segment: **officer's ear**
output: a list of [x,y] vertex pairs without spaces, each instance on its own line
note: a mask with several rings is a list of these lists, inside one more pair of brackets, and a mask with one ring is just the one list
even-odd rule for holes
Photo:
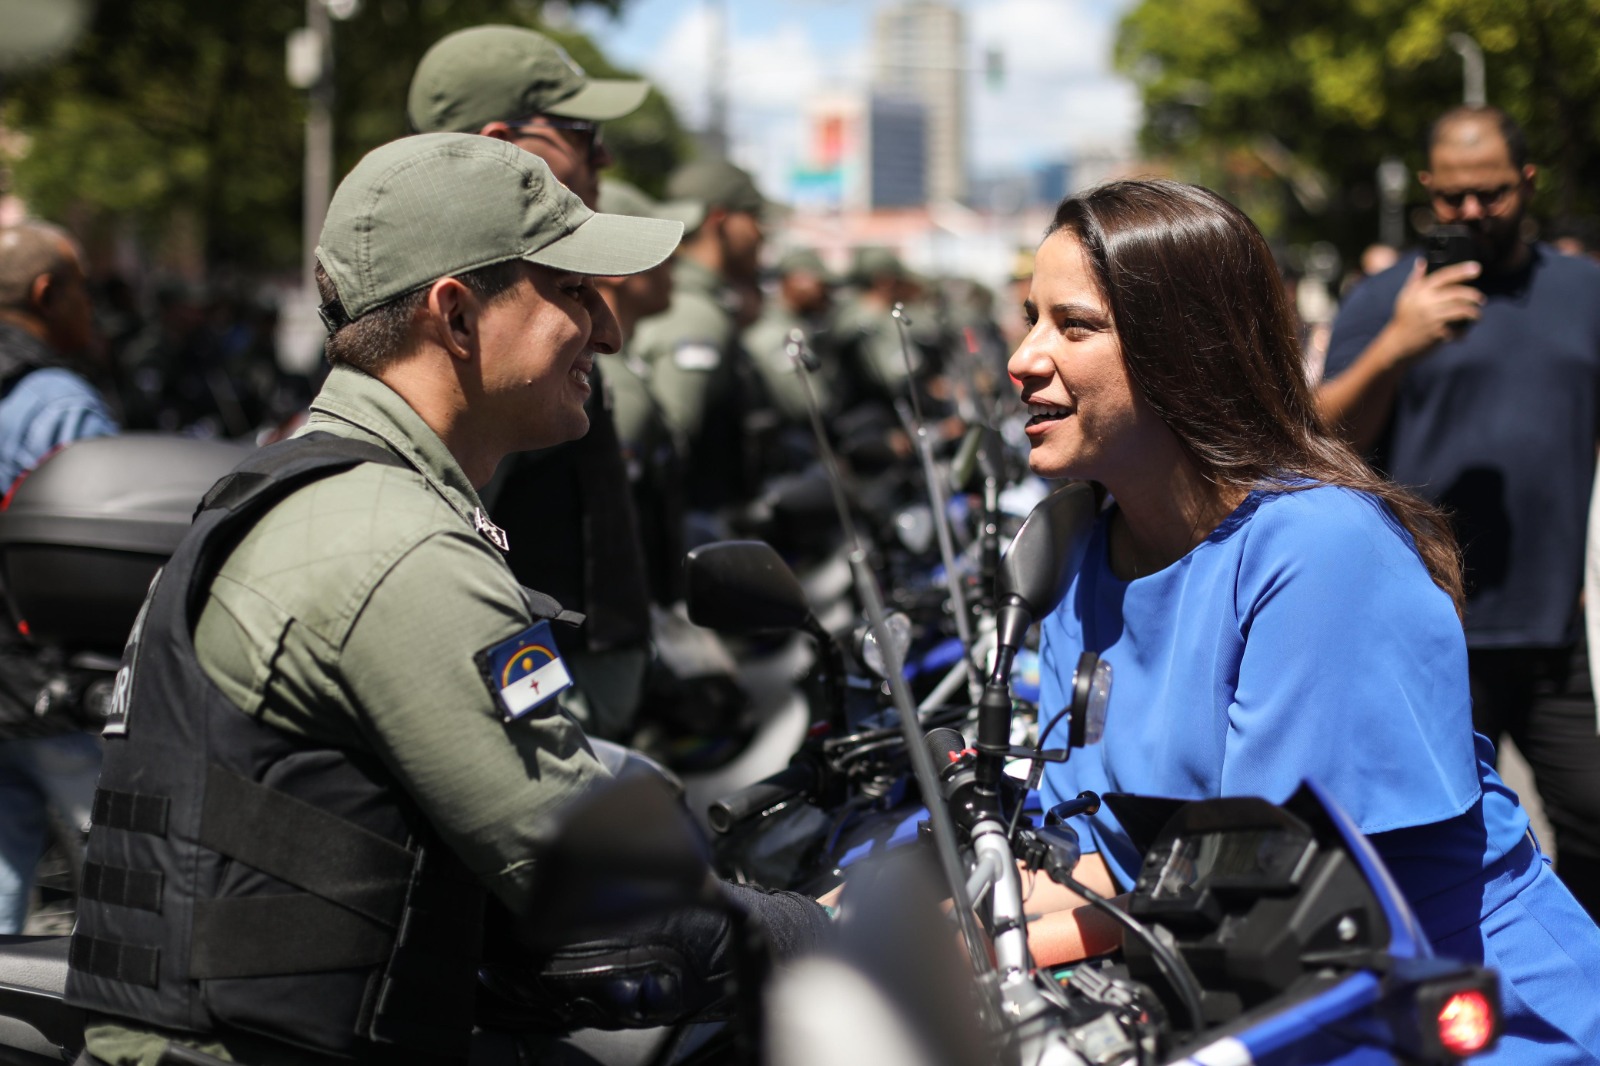
[[444,277],[433,283],[427,293],[424,333],[426,337],[450,353],[452,358],[469,359],[476,355],[478,348],[479,320],[483,304],[469,288],[456,278]]
[[52,272],[46,271],[35,278],[29,288],[29,306],[41,315],[47,312],[57,296],[57,286]]

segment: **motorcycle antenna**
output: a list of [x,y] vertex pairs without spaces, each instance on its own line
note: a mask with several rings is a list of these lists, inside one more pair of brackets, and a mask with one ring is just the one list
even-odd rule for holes
[[969,697],[975,704],[981,699],[983,688],[978,671],[972,663],[973,641],[969,611],[963,585],[956,563],[953,540],[944,491],[933,454],[933,443],[924,418],[915,382],[915,363],[912,356],[908,328],[910,324],[902,303],[896,302],[891,311],[898,333],[901,351],[907,373],[907,387],[910,398],[909,423],[921,462],[954,618],[963,653],[962,660],[966,674]]
[[[905,680],[900,652],[889,635],[882,591],[868,563],[867,553],[850,511],[841,472],[826,433],[819,404],[808,374],[818,365],[810,353],[802,330],[791,330],[785,348],[799,375],[811,425],[849,547],[849,562],[871,627],[883,652],[886,668],[884,672],[891,692],[913,772],[922,795],[930,798],[927,804],[938,859],[949,888],[955,916],[980,983],[986,988],[992,986],[996,974],[978,927],[967,889],[953,823],[946,805],[935,800],[940,794],[936,767],[919,731],[920,720]],[[986,1024],[998,1029],[999,1019],[991,996],[983,999]]]

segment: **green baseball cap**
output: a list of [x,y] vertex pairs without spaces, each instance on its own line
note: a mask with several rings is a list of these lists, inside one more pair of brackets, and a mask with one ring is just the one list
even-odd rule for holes
[[636,217],[665,219],[680,222],[687,234],[697,228],[704,219],[705,209],[701,204],[688,200],[658,202],[633,185],[617,179],[601,178],[599,185],[599,208],[607,213]]
[[487,123],[522,119],[541,114],[595,121],[616,119],[638,108],[650,90],[647,81],[591,79],[560,45],[534,30],[506,25],[486,25],[460,30],[439,40],[423,56],[414,73],[408,95],[408,117],[414,129],[423,132],[441,131],[476,132]]
[[[340,184],[331,200],[316,254],[338,293],[346,321],[439,279],[515,258],[579,274],[611,276],[638,273],[663,261],[676,247],[684,227],[675,221],[594,213],[556,179],[542,159],[499,139],[455,133],[430,133],[403,138],[370,151]],[[341,321],[336,308],[326,313],[331,328]]]
[[859,246],[854,252],[850,272],[852,279],[858,282],[867,283],[876,278],[886,276],[898,279],[908,279],[912,276],[899,257],[889,248],[875,245]]
[[801,247],[791,250],[778,261],[776,271],[779,276],[804,272],[813,274],[825,284],[837,284],[840,280],[834,271],[830,270],[817,253],[813,249]]
[[666,189],[669,199],[693,201],[704,205],[706,209],[721,208],[731,212],[744,212],[759,215],[776,206],[762,196],[750,174],[726,160],[713,159],[694,161],[680,166],[669,177]]

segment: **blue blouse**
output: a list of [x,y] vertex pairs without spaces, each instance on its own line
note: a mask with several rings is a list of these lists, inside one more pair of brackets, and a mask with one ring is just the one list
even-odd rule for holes
[[[1041,708],[1048,713],[1065,705],[1077,654],[1092,649],[1112,664],[1113,682],[1104,741],[1046,769],[1043,790],[1048,805],[1086,789],[1185,798],[1252,794],[1280,803],[1308,778],[1327,788],[1374,843],[1412,904],[1472,883],[1525,838],[1527,816],[1492,768],[1492,747],[1472,730],[1464,634],[1448,596],[1432,582],[1411,538],[1376,497],[1339,487],[1317,486],[1297,491],[1254,491],[1204,542],[1158,573],[1124,582],[1108,569],[1107,514],[1093,528],[1060,606],[1042,622]],[[1079,823],[1085,851],[1098,850],[1123,888],[1136,880],[1140,859],[1109,810]],[[1477,914],[1440,916],[1444,929],[1417,909],[1434,937],[1476,922]]]

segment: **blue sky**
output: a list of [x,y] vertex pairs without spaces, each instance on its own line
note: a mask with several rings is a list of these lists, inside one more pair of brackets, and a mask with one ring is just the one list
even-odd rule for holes
[[[658,84],[692,126],[703,122],[706,111],[706,70],[712,11],[728,12],[730,122],[735,160],[755,169],[765,182],[781,188],[790,168],[803,161],[805,103],[822,91],[863,87],[867,81],[872,14],[885,0],[631,0],[617,21],[595,11],[582,11],[577,18],[615,61],[636,68]],[[957,0],[965,15],[969,65],[981,68],[986,49],[999,49],[1005,56],[1006,79],[1000,88],[988,86],[980,73],[969,74],[968,142],[973,171],[980,175],[1003,173],[1079,155],[1127,151],[1139,120],[1137,95],[1130,83],[1108,70],[1115,23],[1131,0]]]

